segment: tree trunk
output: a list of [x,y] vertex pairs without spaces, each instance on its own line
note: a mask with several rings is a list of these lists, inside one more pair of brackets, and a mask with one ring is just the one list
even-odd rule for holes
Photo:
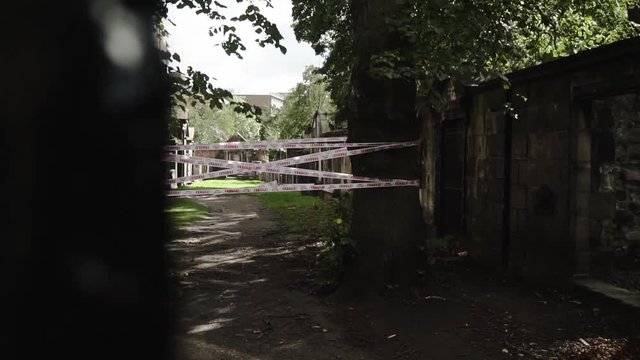
[[[353,92],[350,102],[351,114],[348,124],[350,141],[409,141],[418,139],[420,126],[415,110],[416,94],[416,84],[414,78],[390,79],[372,76],[370,69],[372,56],[388,51],[396,51],[403,56],[402,66],[410,66],[412,43],[401,35],[396,27],[388,24],[397,22],[408,5],[406,1],[382,0],[352,0],[351,7],[354,35],[354,63],[352,77]],[[349,287],[361,293],[381,290],[387,285],[408,286],[416,282],[420,256],[419,247],[424,240],[425,228],[421,213],[418,188],[406,187],[354,191],[353,202],[352,237],[357,241],[359,254],[346,279]],[[392,150],[352,158],[353,174],[387,178],[418,179],[420,172],[420,160],[418,147]]]

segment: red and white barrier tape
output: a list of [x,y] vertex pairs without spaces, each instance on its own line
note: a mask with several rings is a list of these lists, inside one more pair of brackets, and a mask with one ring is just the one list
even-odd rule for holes
[[374,188],[399,187],[418,187],[420,183],[416,180],[391,180],[393,181],[357,183],[337,184],[326,184],[322,185],[308,184],[289,184],[281,185],[269,183],[254,187],[243,188],[223,189],[199,190],[172,190],[167,192],[167,196],[212,196],[230,194],[263,193],[272,192],[316,191],[324,191],[331,192],[335,190],[344,190]]
[[[263,165],[266,167],[267,164],[273,166],[285,166],[320,161],[346,156],[349,151],[345,148],[343,149],[336,149],[318,153],[310,154],[274,161],[269,163],[261,164],[237,162],[230,162],[232,163],[258,165]],[[232,169],[230,170],[220,170],[203,174],[183,177],[167,180],[167,183],[178,183],[196,180],[201,180],[238,174],[245,171],[241,171]],[[212,160],[209,158],[203,158],[193,157],[197,159],[206,159],[205,161]]]
[[[170,146],[166,149],[171,151],[188,150],[233,150],[256,149],[289,148],[339,148],[331,150],[261,164],[223,160],[219,159],[169,154],[165,155],[165,161],[218,167],[227,169],[199,175],[195,175],[166,180],[170,183],[177,183],[195,180],[212,178],[237,174],[245,172],[262,172],[353,181],[364,181],[360,183],[332,184],[290,184],[280,185],[275,182],[260,185],[256,187],[246,188],[202,190],[170,190],[167,196],[207,196],[229,194],[299,191],[326,191],[389,187],[412,186],[420,186],[417,180],[384,179],[371,177],[357,176],[350,174],[295,168],[288,166],[349,156],[355,156],[385,150],[409,147],[418,145],[419,141],[395,143],[343,143],[347,139],[343,137],[334,138],[286,140],[257,142],[225,143],[205,145]],[[348,150],[347,147],[360,147],[360,149]]]
[[[186,150],[220,150],[229,149],[234,150],[241,149],[237,146],[241,146],[244,148],[253,149],[257,147],[285,145],[298,144],[321,143],[344,143],[347,139],[346,135],[345,137],[310,138],[296,139],[286,139],[270,141],[257,141],[235,142],[229,142],[201,145],[170,145],[165,147],[167,151]],[[195,149],[194,146],[198,146],[203,147]]]
[[264,141],[259,142],[235,142],[211,144],[174,145],[164,147],[168,151],[201,150],[257,150],[280,149],[308,149],[331,148],[354,147],[369,147],[388,144],[392,143],[373,142],[367,143],[355,143],[333,142],[304,142]]
[[[232,169],[236,173],[251,171],[280,174],[300,176],[346,180],[355,181],[390,181],[391,179],[358,176],[350,174],[313,170],[309,169],[295,168],[280,166],[276,166],[272,163],[261,164],[241,163],[229,163],[223,160],[211,161],[215,159],[199,158],[195,159],[191,157],[170,155],[165,156],[165,161],[175,161],[185,163],[214,166]],[[223,170],[218,172],[208,173],[209,174],[215,174],[217,178],[219,173],[230,174],[229,170]],[[179,179],[171,179],[166,182],[171,183],[185,182],[185,180]]]
[[348,174],[328,172],[285,167],[289,165],[300,164],[349,156],[353,156],[385,150],[415,146],[418,142],[403,142],[352,150],[342,149],[332,150],[286,159],[279,160],[272,162],[259,164],[198,157],[170,155],[165,155],[165,161],[220,167],[230,169],[228,170],[221,170],[204,174],[188,176],[174,179],[167,180],[167,183],[178,183],[232,175],[249,171],[263,172],[315,177],[362,181],[386,181],[386,179],[364,177]]
[[[204,160],[198,160],[207,158],[200,158],[196,161],[190,157],[176,156],[167,155],[165,160],[170,161],[178,160],[178,162],[204,165],[208,165],[228,168],[236,173],[251,171],[300,176],[357,181],[388,181],[391,179],[376,178],[372,177],[356,176],[351,174],[322,171],[307,169],[286,167],[282,166],[275,166],[271,163],[266,163],[264,167],[259,164],[242,163],[238,164],[225,164],[213,162],[211,159]],[[208,174],[218,173],[216,177],[221,173],[226,174],[231,174],[227,169],[221,171]],[[171,179],[166,182],[171,183],[184,182],[184,180],[178,181],[178,179]]]

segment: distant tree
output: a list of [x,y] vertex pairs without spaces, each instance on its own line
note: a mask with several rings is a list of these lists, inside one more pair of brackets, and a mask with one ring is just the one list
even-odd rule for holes
[[236,112],[231,104],[224,104],[220,110],[216,108],[212,109],[205,105],[196,102],[195,106],[189,105],[189,122],[195,129],[195,133],[194,142],[202,144],[221,142],[225,141],[237,133],[249,140],[259,139],[261,126],[254,117],[247,117],[246,114]]
[[300,138],[312,123],[316,113],[335,113],[335,107],[327,90],[325,79],[326,77],[316,72],[316,68],[312,66],[308,66],[303,73],[303,81],[297,84],[290,94],[284,99],[284,103],[282,108],[277,116],[277,121],[281,138]]
[[260,140],[274,140],[280,138],[279,119],[279,110],[272,111],[268,113],[263,112],[257,119],[261,126],[260,131]]
[[[170,6],[192,10],[197,14],[211,19],[211,26],[208,31],[209,35],[216,40],[227,55],[242,58],[242,52],[246,50],[243,40],[236,33],[236,24],[243,22],[249,23],[255,29],[256,37],[255,42],[262,47],[270,45],[279,49],[282,53],[286,53],[286,49],[281,43],[283,38],[276,25],[271,22],[261,13],[260,9],[253,0],[235,0],[236,3],[247,3],[244,12],[237,14],[229,14],[228,4],[232,0],[157,0],[154,19],[158,41],[161,45],[160,53],[170,80],[172,105],[186,109],[187,105],[205,104],[211,108],[221,109],[228,102],[235,111],[253,116],[260,115],[261,110],[242,101],[235,101],[230,91],[214,87],[210,82],[210,74],[205,74],[189,66],[185,69],[180,66],[181,58],[178,53],[171,52],[165,41],[169,34],[168,26],[173,24],[168,16]],[[169,125],[170,133],[174,136],[178,136],[180,127],[174,117]],[[258,0],[268,7],[272,7],[271,0]]]

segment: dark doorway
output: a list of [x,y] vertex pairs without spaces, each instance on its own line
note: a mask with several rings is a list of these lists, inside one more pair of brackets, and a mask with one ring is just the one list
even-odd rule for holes
[[464,130],[463,119],[445,120],[441,126],[439,180],[439,199],[438,203],[439,223],[438,229],[439,236],[453,235],[462,233],[463,229],[463,199],[464,177]]

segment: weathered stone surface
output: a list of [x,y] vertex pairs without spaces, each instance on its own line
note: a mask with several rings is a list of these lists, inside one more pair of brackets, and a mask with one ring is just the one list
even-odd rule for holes
[[632,202],[630,202],[628,206],[628,209],[634,213],[635,215],[639,215],[640,213],[640,203]]
[[640,241],[640,230],[635,230],[637,231],[631,231],[626,233],[625,236],[626,240],[636,242]]
[[552,98],[554,102],[550,102],[540,109],[540,117],[544,119],[548,129],[555,129],[557,130],[568,129],[571,117],[570,110],[570,103],[564,103],[558,102],[558,98]]
[[498,111],[496,112],[488,112],[485,117],[485,133],[488,135],[493,134],[504,133],[505,125],[506,120],[504,115],[504,111]]
[[528,136],[525,134],[514,134],[512,142],[512,153],[513,159],[526,159],[528,156]]
[[564,269],[574,271],[584,263],[586,270],[598,260],[603,270],[611,266],[613,257],[610,251],[614,246],[640,237],[640,94],[611,96],[612,81],[622,81],[621,85],[627,86],[639,77],[629,79],[628,74],[640,73],[640,67],[636,65],[631,72],[616,67],[627,63],[616,60],[616,65],[606,63],[559,72],[553,76],[529,77],[513,81],[513,92],[526,94],[528,102],[514,101],[519,118],[512,122],[511,202],[509,206],[512,224],[502,224],[502,210],[504,182],[504,91],[500,86],[475,88],[471,96],[466,142],[466,213],[468,234],[484,252],[497,254],[497,262],[501,251],[501,226],[510,225],[514,241],[511,258],[518,258],[517,266],[530,277],[537,277],[536,273],[555,274]]
[[520,182],[518,182],[522,185],[533,186],[539,186],[544,180],[546,174],[543,173],[539,165],[532,161],[527,161],[520,164],[519,172]]
[[497,179],[503,179],[505,174],[504,163],[504,159],[502,158],[492,158],[487,161],[488,165],[488,173],[490,177]]
[[640,292],[632,291],[620,288],[606,282],[589,278],[577,279],[573,282],[578,286],[589,291],[600,294],[606,297],[619,302],[634,309],[640,309]]
[[503,225],[503,220],[504,216],[503,214],[504,208],[503,204],[490,204],[490,208],[492,209],[493,217],[495,220],[495,224],[499,226]]
[[627,147],[627,155],[630,160],[639,160],[640,158],[640,145],[636,144],[632,144]]
[[548,159],[569,160],[569,135],[567,131],[563,131],[550,134],[551,138],[549,142],[549,146]]
[[485,127],[484,122],[485,118],[484,113],[484,108],[481,107],[482,104],[474,104],[474,110],[470,116],[470,123],[469,130],[470,134],[475,136],[480,135],[485,135]]
[[589,223],[589,238],[590,248],[594,248],[598,247],[602,245],[601,240],[603,228],[601,223],[602,222],[591,219]]
[[589,130],[583,130],[578,133],[577,138],[577,152],[576,157],[578,162],[589,163],[592,159],[592,138],[591,134]]
[[576,185],[577,191],[582,192],[590,192],[592,189],[592,175],[590,169],[587,170],[581,169],[577,171],[576,176]]
[[[624,140],[635,143],[640,142],[640,129],[630,129],[623,132]],[[625,122],[623,121],[627,119],[619,119],[619,122]]]
[[533,191],[532,196],[533,205],[533,209],[536,214],[549,216],[555,213],[556,204],[557,200],[557,196],[549,186],[543,185]]
[[616,201],[614,193],[596,193],[591,195],[590,204],[591,217],[598,220],[603,220],[607,218],[611,218],[615,216],[616,212]]
[[485,135],[476,136],[469,136],[469,142],[468,146],[471,157],[483,158],[487,156],[487,141]]
[[511,207],[515,209],[527,209],[527,191],[526,187],[517,185],[513,185],[511,189]]
[[511,183],[514,184],[519,184],[520,182],[520,172],[521,162],[517,161],[512,161],[511,172]]
[[486,137],[488,151],[488,155],[493,156],[500,156],[500,157],[504,156],[504,134],[499,134],[497,135],[490,135]]
[[489,183],[487,198],[491,201],[496,202],[500,202],[503,200],[504,188],[504,181],[502,180],[494,180]]
[[529,133],[534,124],[539,123],[539,107],[534,103],[528,103],[527,107],[522,109],[518,110],[518,120],[513,123],[513,129],[515,133]]
[[603,129],[608,130],[614,127],[614,120],[612,112],[610,108],[605,106],[598,106],[594,113],[595,121],[595,127],[598,129]]
[[631,211],[627,210],[616,210],[614,220],[617,224],[622,225],[628,225],[634,222],[635,216]]
[[528,156],[533,159],[550,160],[568,159],[569,151],[569,141],[568,132],[561,132],[539,133],[529,135],[529,152]]

